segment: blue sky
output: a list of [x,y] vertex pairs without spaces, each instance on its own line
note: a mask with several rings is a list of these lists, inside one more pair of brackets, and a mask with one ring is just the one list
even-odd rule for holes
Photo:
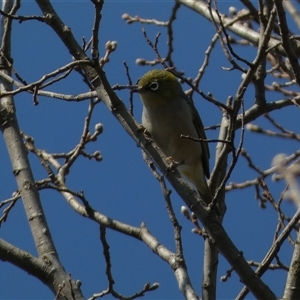
[[[91,129],[95,123],[104,123],[104,132],[95,143],[89,145],[87,150],[92,153],[99,148],[104,160],[98,163],[81,158],[76,162],[67,180],[68,187],[78,191],[83,190],[87,199],[94,208],[112,218],[137,226],[144,222],[157,239],[171,250],[175,251],[172,226],[169,221],[160,187],[142,159],[141,151],[104,105],[100,102],[93,116]],[[122,61],[127,61],[133,81],[152,68],[135,65],[136,58],[154,59],[155,55],[144,39],[141,29],[145,28],[149,37],[153,40],[157,32],[161,32],[158,48],[163,57],[166,52],[166,28],[136,23],[129,25],[120,17],[125,14],[168,21],[174,1],[107,1],[104,6],[100,30],[100,55],[104,55],[104,45],[109,40],[117,40],[118,46],[104,69],[111,84],[128,84]],[[90,220],[84,219],[73,211],[62,197],[56,191],[42,191],[41,196],[46,215],[61,261],[73,278],[82,281],[82,291],[87,298],[107,287],[107,283],[98,226]],[[40,105],[33,106],[31,94],[22,93],[15,97],[20,128],[27,134],[34,137],[36,146],[51,152],[68,152],[79,142],[89,102],[69,103],[39,96]],[[182,297],[170,267],[140,242],[107,229],[107,239],[111,247],[112,269],[118,292],[126,296],[138,292],[146,282],[160,282],[160,289],[145,295],[143,299],[181,299]],[[227,210],[224,225],[234,242],[248,260],[261,261],[271,245],[277,222],[277,216],[268,203],[266,210],[260,210],[253,187],[245,190],[230,192],[226,196]],[[35,21],[14,24],[12,35],[12,53],[14,60],[14,68],[28,82],[39,79],[42,75],[68,63],[73,59],[48,25]],[[204,54],[215,32],[212,24],[187,8],[181,8],[174,24],[175,48],[173,59],[178,69],[185,71],[186,77],[195,77],[204,59]],[[1,262],[0,275],[1,299],[54,299],[53,295],[42,283],[7,263]],[[219,101],[225,103],[228,95],[234,95],[241,81],[241,75],[238,71],[226,72],[220,68],[230,66],[218,43],[209,63],[209,67],[200,85],[201,90],[212,93]],[[200,295],[203,254],[203,239],[191,233],[192,225],[179,213],[183,202],[173,191],[172,202],[183,230],[184,251],[193,285]],[[93,20],[93,4],[89,1],[54,1],[53,5],[62,19],[71,29],[77,40],[81,43],[83,37],[90,39]],[[273,156],[282,152],[289,154],[298,149],[296,142],[284,142],[246,132],[244,146],[261,169],[270,168]],[[21,201],[19,201],[10,213],[8,220],[0,229],[0,237],[36,256],[36,252]],[[1,200],[9,198],[16,187],[5,145],[1,139],[0,146],[0,160]],[[198,96],[194,100],[205,126],[220,124],[221,114],[219,109]],[[72,74],[68,79],[48,88],[56,92],[74,94],[85,92],[87,88],[77,74]],[[218,282],[218,299],[232,299],[237,295],[242,286],[234,272],[226,283]],[[270,271],[262,278],[279,297],[282,293],[286,274],[282,271]],[[272,114],[277,120],[291,130],[296,130],[296,107],[291,107]],[[254,178],[256,174],[247,168],[247,162],[241,157],[229,181],[239,182]],[[32,1],[23,1],[18,15],[41,15],[37,5]],[[36,180],[47,176],[36,157],[29,153]],[[271,186],[273,195],[277,200],[285,183],[272,184],[271,180],[266,180]],[[256,53],[241,47],[235,47],[237,53],[251,60]],[[140,123],[141,107],[139,98],[134,96],[134,115]],[[253,105],[253,90],[250,85],[245,97],[245,109]],[[289,264],[292,247],[285,245],[281,257],[284,263]],[[224,258],[220,257],[219,279],[230,267]],[[238,1],[219,1],[220,10],[230,6],[240,6]],[[116,92],[129,108],[129,95],[127,91]],[[285,211],[291,214],[296,210],[290,202],[284,204]],[[211,158],[210,167],[213,168],[215,144],[210,144]],[[268,102],[280,99],[275,93],[269,93]],[[216,138],[219,131],[207,131],[208,138]],[[264,119],[254,123],[272,128]]]

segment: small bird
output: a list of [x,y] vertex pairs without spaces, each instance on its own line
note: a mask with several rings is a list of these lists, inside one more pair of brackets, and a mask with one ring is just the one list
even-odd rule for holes
[[209,169],[209,149],[206,142],[200,142],[181,137],[181,135],[189,136],[195,138],[206,139],[203,124],[197,111],[192,101],[183,91],[181,85],[175,76],[169,72],[164,70],[151,70],[142,76],[138,83],[137,87],[134,91],[139,93],[141,99],[143,104],[142,124],[153,140],[159,147],[166,156],[171,158],[176,164],[178,169],[197,189],[202,199],[208,204],[212,201],[212,194],[209,188],[205,177],[209,178],[210,174]]

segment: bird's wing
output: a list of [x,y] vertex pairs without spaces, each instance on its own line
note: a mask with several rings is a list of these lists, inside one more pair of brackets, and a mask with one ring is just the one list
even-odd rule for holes
[[[200,139],[206,139],[206,135],[205,133],[203,124],[199,114],[192,101],[183,91],[183,97],[184,99],[189,105],[190,106],[193,119],[193,123]],[[210,175],[209,164],[209,160],[210,156],[208,144],[207,142],[201,142],[202,148],[203,153],[201,158],[204,171],[207,178],[209,179]]]

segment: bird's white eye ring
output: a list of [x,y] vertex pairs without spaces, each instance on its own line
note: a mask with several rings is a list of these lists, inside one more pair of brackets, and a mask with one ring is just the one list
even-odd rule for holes
[[159,83],[157,82],[151,82],[149,86],[152,91],[154,91],[158,90],[159,87]]

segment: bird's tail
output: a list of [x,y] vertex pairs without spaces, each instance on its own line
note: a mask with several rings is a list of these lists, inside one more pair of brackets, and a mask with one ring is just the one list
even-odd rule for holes
[[180,166],[179,170],[180,170],[183,175],[195,186],[202,200],[208,205],[212,202],[213,198],[212,192],[208,186],[204,172],[202,166],[197,166],[192,168],[188,166],[184,165],[186,166]]
[[203,201],[208,205],[212,202],[213,196],[211,191],[207,184],[206,179],[205,181],[205,177],[203,180],[197,182],[197,183],[196,187],[199,194]]

